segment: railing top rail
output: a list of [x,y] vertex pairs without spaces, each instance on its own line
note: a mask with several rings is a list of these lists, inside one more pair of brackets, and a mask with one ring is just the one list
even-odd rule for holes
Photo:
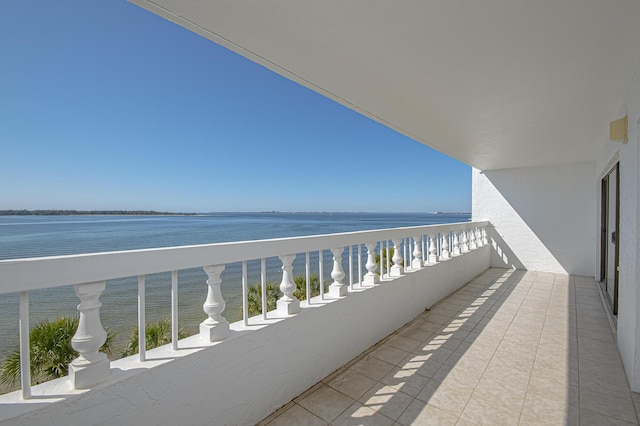
[[487,226],[489,221],[478,221],[373,230],[331,234],[210,244],[85,254],[18,259],[0,261],[0,294],[40,289],[170,271],[186,269],[208,265],[229,263],[338,247],[392,239],[465,229],[474,226]]

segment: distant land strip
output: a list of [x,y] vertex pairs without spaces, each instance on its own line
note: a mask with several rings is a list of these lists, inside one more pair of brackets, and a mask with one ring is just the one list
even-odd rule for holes
[[65,215],[144,215],[175,216],[196,215],[196,213],[186,213],[162,212],[143,210],[73,210],[59,210],[55,209],[39,210],[24,210],[0,210],[0,216],[45,216],[56,215],[60,216]]

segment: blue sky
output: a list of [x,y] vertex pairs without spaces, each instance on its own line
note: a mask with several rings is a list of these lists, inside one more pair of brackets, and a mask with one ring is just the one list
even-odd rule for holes
[[144,209],[191,212],[224,211],[353,211],[394,212],[471,211],[471,168],[418,143],[247,60],[199,36],[124,1],[22,1],[2,2],[0,17],[0,209]]

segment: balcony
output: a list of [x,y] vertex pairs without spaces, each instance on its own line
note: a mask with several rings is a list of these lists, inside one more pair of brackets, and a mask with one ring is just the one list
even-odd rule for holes
[[[329,235],[46,258],[0,261],[3,293],[20,293],[23,389],[0,397],[0,418],[5,420],[49,423],[54,420],[69,424],[85,424],[88,418],[100,424],[119,421],[194,424],[254,424],[357,356],[490,267],[489,222],[471,222]],[[96,351],[106,338],[100,319],[100,297],[110,279],[138,277],[138,323],[141,330],[145,323],[145,276],[171,271],[173,292],[179,286],[177,271],[198,267],[204,269],[209,279],[201,285],[208,290],[198,334],[177,341],[178,303],[174,297],[171,307],[174,338],[172,344],[146,351],[144,338],[140,338],[140,354],[110,362]],[[71,376],[31,387],[29,379],[28,332],[29,291],[73,284],[79,301],[80,323],[72,342],[80,356],[70,366]],[[260,262],[263,277],[266,263],[279,261],[282,296],[276,310],[249,317],[245,308],[242,320],[229,325],[224,316],[225,305],[221,274],[228,265],[239,265],[243,304],[247,304],[247,263]],[[300,301],[294,297],[293,273],[304,273],[308,283],[311,270],[317,267],[320,276],[328,276],[332,278],[327,290],[320,286],[321,295]],[[383,254],[380,270],[374,256]]]
[[462,288],[375,345],[262,421],[259,425],[358,425],[427,424],[450,425],[502,424],[569,425],[637,424],[635,403],[640,403],[638,394],[630,392],[596,284],[592,278],[586,277],[491,268],[472,280]]

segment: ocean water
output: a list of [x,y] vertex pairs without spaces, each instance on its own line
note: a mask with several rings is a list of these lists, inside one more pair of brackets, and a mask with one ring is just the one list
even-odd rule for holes
[[[317,213],[273,213],[231,213],[190,216],[0,216],[0,260],[59,255],[87,253],[287,237],[469,221],[469,214],[427,214]],[[101,298],[102,303],[101,316],[103,326],[116,333],[115,344],[118,348],[127,342],[137,322],[137,277],[107,281],[107,287]],[[207,317],[202,308],[206,295],[206,274],[200,268],[179,271],[179,325],[188,335],[197,332],[198,324]],[[42,320],[75,314],[78,301],[71,286],[30,292],[30,321],[32,325]],[[170,272],[146,276],[146,317],[148,323],[170,315]],[[0,359],[16,347],[18,342],[18,294],[0,295]],[[231,323],[242,318],[240,263],[227,265],[222,277],[222,290],[226,305],[224,315]],[[280,264],[276,257],[267,260],[267,281],[280,282]],[[259,283],[259,260],[248,262],[249,284]],[[328,250],[322,255],[326,280],[331,271],[331,255]],[[300,254],[294,263],[294,275],[304,274],[304,259]],[[318,265],[318,253],[311,253],[311,265]],[[347,255],[343,256],[345,272],[349,271]]]

